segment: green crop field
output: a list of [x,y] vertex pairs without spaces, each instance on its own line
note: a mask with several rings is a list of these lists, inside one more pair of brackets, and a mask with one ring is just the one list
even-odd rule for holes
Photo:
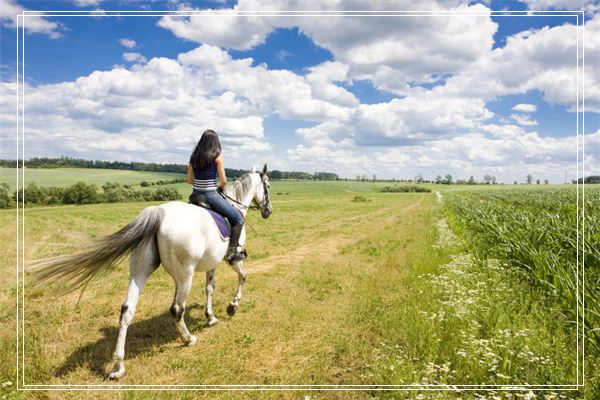
[[[598,399],[600,382],[599,359],[594,335],[598,270],[596,214],[587,214],[586,307],[586,386],[577,390],[513,391],[507,388],[522,385],[572,385],[578,381],[577,345],[583,348],[583,339],[578,339],[573,314],[578,309],[571,296],[575,250],[571,247],[577,220],[574,190],[559,187],[497,185],[492,188],[431,185],[432,193],[382,193],[378,190],[390,183],[343,181],[330,182],[276,181],[270,183],[274,212],[266,221],[253,210],[247,219],[256,232],[248,231],[246,268],[249,275],[239,313],[230,319],[224,311],[235,290],[237,276],[225,263],[217,270],[214,308],[220,324],[204,328],[204,274],[197,274],[188,302],[187,325],[199,340],[195,347],[182,346],[168,309],[175,289],[171,279],[161,268],[149,278],[127,337],[125,377],[116,383],[105,380],[115,345],[120,307],[127,289],[128,269],[127,261],[92,281],[78,302],[79,292],[55,298],[52,288],[31,288],[25,280],[24,313],[24,378],[26,384],[118,385],[122,384],[213,385],[221,384],[298,385],[506,385],[491,392],[458,389],[447,391],[332,391],[179,392],[177,398],[395,398],[574,398]],[[24,245],[26,260],[76,252],[92,239],[116,231],[152,203],[119,203],[72,206],[37,207],[26,210]],[[15,383],[15,363],[16,245],[1,248],[1,274],[9,279],[0,280],[0,378]],[[0,210],[0,241],[14,244],[16,232],[15,210]],[[16,392],[3,388],[0,395],[9,398],[79,398],[79,392]],[[586,189],[588,210],[598,210],[598,193]],[[95,398],[131,398],[130,394],[114,392],[93,392]],[[169,398],[170,392],[136,392],[136,398]],[[189,194],[189,185],[177,184],[182,195]]]
[[[101,186],[107,182],[115,182],[120,184],[137,185],[144,180],[149,181],[168,180],[178,178],[184,178],[181,174],[122,170],[100,169],[63,168],[41,169],[27,169],[26,167],[24,174],[25,185],[33,182],[43,186],[67,186],[80,181],[90,184]],[[8,183],[13,191],[16,187],[17,171],[13,168],[0,167],[0,183]]]

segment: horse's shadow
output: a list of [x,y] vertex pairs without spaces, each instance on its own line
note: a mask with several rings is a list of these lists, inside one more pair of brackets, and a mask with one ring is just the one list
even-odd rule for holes
[[[167,311],[152,318],[132,323],[127,330],[126,358],[130,360],[156,346],[179,340],[179,334],[173,318],[170,313]],[[88,369],[99,377],[106,378],[106,366],[112,362],[112,356],[118,335],[119,325],[110,327],[104,327],[100,329],[104,336],[93,343],[87,344],[75,350],[55,372],[55,376],[62,377],[79,368],[83,367]],[[200,308],[199,304],[187,305],[185,319],[188,327],[192,332],[204,328],[203,320],[190,316],[189,311]]]

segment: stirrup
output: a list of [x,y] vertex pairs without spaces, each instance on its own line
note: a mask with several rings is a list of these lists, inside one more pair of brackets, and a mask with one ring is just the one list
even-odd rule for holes
[[247,258],[247,253],[245,249],[243,249],[240,251],[238,251],[236,246],[235,252],[231,254],[226,257],[227,262],[231,265],[236,262],[241,261]]

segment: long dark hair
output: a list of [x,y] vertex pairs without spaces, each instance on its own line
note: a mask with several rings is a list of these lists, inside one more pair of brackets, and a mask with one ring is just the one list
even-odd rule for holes
[[190,158],[190,164],[195,168],[203,168],[213,162],[221,154],[221,145],[217,133],[214,131],[209,129],[204,131],[201,137]]

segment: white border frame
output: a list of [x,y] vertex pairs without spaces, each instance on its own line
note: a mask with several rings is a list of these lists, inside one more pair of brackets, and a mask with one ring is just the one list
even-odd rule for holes
[[[561,390],[578,390],[584,386],[585,376],[585,324],[579,318],[579,303],[585,311],[585,258],[582,257],[582,277],[581,302],[579,284],[579,251],[584,254],[584,240],[579,248],[579,217],[582,217],[581,235],[583,239],[585,231],[585,202],[581,201],[582,206],[580,211],[579,184],[580,161],[579,154],[581,146],[581,176],[585,178],[585,101],[584,97],[585,89],[585,11],[492,11],[488,13],[463,11],[259,11],[232,11],[228,10],[192,11],[39,11],[23,10],[17,17],[17,175],[16,179],[17,197],[17,273],[16,286],[17,372],[16,387],[18,391],[54,391],[61,390],[84,391],[122,391],[126,390],[175,391],[183,390],[228,391],[362,391],[370,390],[389,391],[513,391],[534,390],[538,391]],[[576,17],[577,35],[577,83],[576,94],[577,144],[576,178],[577,182],[577,315],[577,383],[562,385],[435,385],[429,384],[345,385],[318,384],[314,385],[291,384],[287,385],[180,385],[100,384],[96,385],[74,384],[25,384],[25,375],[25,206],[18,201],[24,194],[25,178],[24,174],[25,146],[25,16],[50,17],[69,17],[80,16],[103,17],[155,17],[174,16],[189,17],[193,16],[216,17],[254,16],[261,17],[275,16],[338,17],[356,16],[361,17],[380,16],[398,17],[457,16],[455,15],[500,17],[505,16],[549,16]],[[579,352],[580,322],[582,326],[582,353]],[[580,118],[582,127],[582,146],[579,142]],[[582,78],[581,97],[582,108],[580,113],[580,73]],[[585,183],[582,182],[582,200],[585,199]],[[582,31],[582,42],[580,46],[579,29]],[[23,168],[19,168],[19,159],[23,161]],[[579,65],[580,57],[582,61],[581,73]],[[580,368],[582,373],[580,382]],[[581,46],[581,57],[579,51]]]

